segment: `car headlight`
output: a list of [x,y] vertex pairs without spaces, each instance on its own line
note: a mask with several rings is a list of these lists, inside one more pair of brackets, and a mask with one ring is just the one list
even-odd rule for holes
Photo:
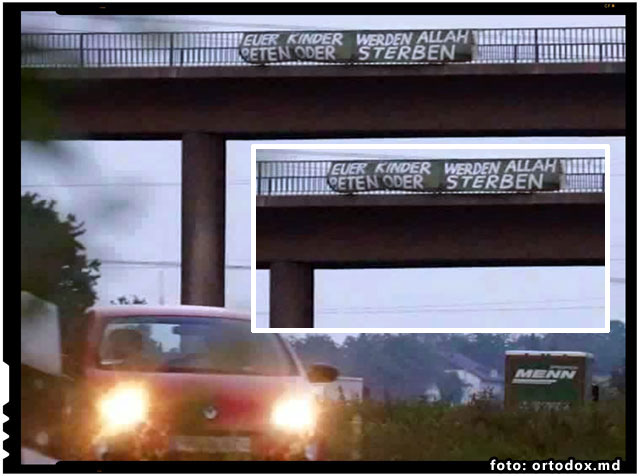
[[146,420],[148,411],[148,397],[147,393],[143,387],[132,384],[121,384],[114,388],[102,397],[98,403],[98,408],[104,432],[110,433],[125,430],[138,424]]
[[315,427],[317,415],[317,411],[314,400],[310,397],[302,396],[285,397],[277,401],[273,408],[271,416],[271,423],[279,429],[295,432],[312,432]]

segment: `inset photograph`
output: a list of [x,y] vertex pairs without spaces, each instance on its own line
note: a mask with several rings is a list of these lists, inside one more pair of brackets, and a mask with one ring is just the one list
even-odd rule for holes
[[607,332],[609,327],[608,206],[607,172],[610,148],[605,145],[558,144],[502,144],[391,145],[305,146],[254,145],[254,298],[252,331],[261,332],[290,329],[331,332]]

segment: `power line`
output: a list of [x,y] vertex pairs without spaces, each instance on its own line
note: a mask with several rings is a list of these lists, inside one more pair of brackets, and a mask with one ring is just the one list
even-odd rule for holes
[[212,26],[235,27],[267,28],[301,30],[328,30],[333,28],[331,27],[325,27],[306,25],[285,25],[279,24],[257,23],[222,22],[216,21],[200,21],[189,19],[184,19],[168,20],[156,18],[149,18],[146,23],[168,23],[174,25],[183,24],[187,24],[203,26],[211,25]]
[[[444,308],[440,309],[432,309],[410,310],[397,311],[391,310],[389,311],[380,309],[366,312],[368,314],[408,314],[425,313],[464,312],[483,312],[506,311],[548,311],[590,309],[604,309],[604,306],[564,306],[562,307],[541,307],[519,308],[497,308],[475,309],[448,309]],[[358,312],[347,310],[343,310],[339,312],[319,311],[325,314],[362,314],[365,312]]]
[[144,261],[122,260],[113,260],[96,258],[103,264],[112,265],[129,265],[134,266],[171,267],[181,267],[181,262],[165,261]]
[[[446,311],[466,310],[470,307],[486,305],[485,303],[469,303],[461,307],[456,307],[457,305],[412,306],[369,307],[359,308],[328,308],[324,309],[324,313],[335,313],[344,312],[357,314],[362,313],[377,313],[402,312],[414,313],[418,312]],[[562,300],[540,301],[540,303],[552,304],[558,302],[582,302],[586,300],[594,300],[592,297],[591,299]],[[531,303],[526,301],[508,301],[503,304],[523,305]],[[482,309],[477,309],[478,312],[483,311],[498,310],[501,308],[486,308]],[[526,310],[535,308],[512,308],[515,310]],[[550,307],[545,309],[560,309],[563,307]],[[602,299],[596,298],[595,300],[602,301]],[[490,303],[493,304],[502,304],[500,303]]]
[[180,186],[182,183],[147,182],[143,182],[129,183],[125,182],[121,183],[110,183],[106,182],[104,183],[98,183],[76,184],[33,184],[21,185],[21,188],[65,188],[88,187],[113,186]]
[[20,32],[25,34],[36,33],[42,33],[46,34],[47,33],[61,31],[59,32],[80,33],[100,33],[93,31],[93,32],[85,30],[64,28],[54,27],[49,27],[45,28],[39,27],[27,26]]
[[[477,312],[500,311],[546,311],[567,310],[590,309],[604,309],[604,306],[567,306],[563,307],[549,307],[527,308],[502,308],[480,309],[439,309],[415,311],[391,311],[377,310],[369,311],[368,314],[405,314],[445,312]],[[343,310],[339,312],[331,312],[326,310],[320,309],[317,314],[357,314],[348,310]],[[267,311],[257,311],[257,314],[262,315],[267,314]]]
[[[103,264],[114,265],[150,266],[180,267],[182,262],[166,261],[144,261],[122,260],[113,260],[96,258]],[[508,304],[517,303],[542,303],[565,302],[579,302],[587,300],[598,300],[601,298],[578,298],[574,299],[549,300],[535,301],[515,301],[495,302],[473,303],[463,303],[446,305],[449,306],[480,305]],[[224,267],[234,269],[251,269],[251,265],[233,264],[228,264]],[[612,277],[610,281],[619,282],[624,282],[626,278]],[[425,305],[427,308],[429,305]]]
[[[181,262],[169,261],[145,261],[123,260],[113,260],[96,258],[103,264],[109,265],[124,266],[136,266],[159,267],[181,267]],[[233,264],[227,264],[224,268],[235,269],[251,269],[251,266],[247,265]]]
[[[182,186],[180,182],[175,183],[167,182],[121,182],[117,183],[113,182],[105,182],[103,183],[67,184],[31,184],[21,185],[21,188],[67,188],[90,187],[113,186],[169,186],[173,187]],[[226,185],[247,185],[251,183],[251,180],[241,180],[229,181]]]
[[[434,153],[445,151],[441,149],[422,149],[417,146],[422,144],[416,144],[416,149],[375,149],[370,152],[343,152],[339,145],[334,149],[258,149],[256,154],[265,155],[277,154],[282,155],[326,156],[364,157],[369,158],[376,156],[395,157],[400,155],[393,154],[394,151],[402,151],[402,156],[406,156],[404,151],[409,151],[408,154],[424,151],[428,153]],[[567,157],[554,154],[553,156],[531,157],[504,157],[505,159],[537,159],[556,158],[570,160],[587,159],[589,160],[602,159],[602,156],[576,157]],[[407,143],[394,144],[388,143],[380,143],[381,146],[406,145],[410,146],[415,144]],[[442,160],[467,160],[469,157],[447,157]],[[409,155],[410,158],[416,158],[412,155]],[[502,159],[502,157],[495,157]]]
[[[85,15],[74,15],[74,19],[79,19],[84,18],[92,21],[123,22],[133,23],[138,22],[142,25],[148,25],[154,23],[161,23],[173,25],[196,25],[205,27],[208,26],[237,27],[266,28],[301,30],[328,30],[336,27],[324,27],[309,25],[285,25],[279,24],[257,23],[225,22],[209,20],[200,21],[192,19],[187,19],[173,18],[172,20],[156,17],[143,17],[136,15],[121,17],[114,15],[103,16]],[[46,18],[49,16],[39,15],[34,16],[41,18]]]
[[[604,298],[596,297],[587,298],[579,297],[581,298],[563,299],[529,300],[507,301],[471,302],[466,302],[447,304],[439,304],[415,306],[392,306],[385,308],[388,309],[399,310],[406,309],[456,307],[483,306],[490,305],[528,304],[548,304],[566,302],[564,303],[591,301],[600,301]],[[371,309],[381,309],[379,306],[377,307],[356,307],[351,309],[363,310],[365,312]],[[339,310],[339,308],[326,308],[325,311]]]

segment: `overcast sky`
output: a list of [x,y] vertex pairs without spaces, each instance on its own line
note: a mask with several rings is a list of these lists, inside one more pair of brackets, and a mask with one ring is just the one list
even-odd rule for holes
[[49,12],[24,12],[22,18],[22,31],[54,31],[59,32],[92,31],[231,31],[279,29],[411,29],[436,28],[502,28],[537,27],[625,26],[625,17],[620,15],[595,16],[579,15],[554,16],[528,15],[517,16],[509,15],[442,15],[438,16],[420,15],[319,15],[312,16],[294,15],[225,15],[121,16],[59,16]]
[[[63,154],[79,158],[66,169],[52,170],[46,161],[37,160],[47,153],[28,144],[23,145],[22,191],[34,191],[47,198],[56,198],[63,213],[73,213],[86,223],[87,233],[84,238],[89,257],[103,259],[102,278],[98,285],[100,303],[106,303],[122,294],[137,294],[152,302],[178,302],[180,287],[180,142],[120,142],[76,142],[64,144]],[[602,296],[602,268],[556,269],[529,269],[527,275],[516,269],[317,271],[316,276],[316,322],[318,327],[339,327],[347,319],[356,326],[376,322],[413,322],[429,306],[449,306],[469,303],[478,308],[492,308],[494,302],[519,302],[521,306],[548,306],[547,300],[566,299],[565,305],[597,306]],[[624,26],[624,16],[509,17],[489,16],[353,16],[349,17],[259,16],[196,16],[131,19],[60,17],[50,13],[30,12],[23,14],[23,31],[125,31],[144,30],[203,31],[287,28],[331,28],[370,29],[472,27],[566,26]],[[228,142],[228,176],[227,245],[226,301],[230,307],[249,309],[249,175],[250,141]],[[446,143],[494,142],[537,143],[607,143],[612,145],[612,264],[611,276],[624,279],[624,140],[620,138],[577,138],[461,139],[449,138],[445,140],[408,139],[395,142]],[[544,321],[544,325],[561,322],[571,325],[578,319],[594,319],[598,311],[583,309],[548,312],[494,311],[472,313],[477,326],[494,321],[518,323]],[[611,284],[612,318],[624,320],[624,283]],[[267,273],[262,271],[259,275],[258,300],[259,325],[267,323]],[[470,313],[428,313],[430,319],[446,319],[447,323],[468,321]],[[374,291],[384,281],[387,294]],[[409,312],[398,314],[399,301]],[[376,313],[362,311],[365,306],[377,308]]]

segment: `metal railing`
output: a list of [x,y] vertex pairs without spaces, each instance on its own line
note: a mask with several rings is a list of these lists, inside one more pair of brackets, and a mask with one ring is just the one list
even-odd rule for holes
[[[272,161],[257,161],[256,176],[256,195],[275,196],[341,195],[329,186],[327,177],[331,166],[335,161],[327,160],[300,160]],[[560,189],[553,191],[537,191],[524,193],[592,193],[605,192],[605,165],[604,158],[560,158],[562,172],[560,183]],[[375,191],[360,192],[357,194],[449,194],[472,193],[492,194],[499,193],[522,193],[524,192],[494,191],[480,191],[476,192],[462,191],[441,191],[421,192],[397,190],[377,190]],[[433,161],[446,159],[432,159],[416,158],[417,161],[426,160]],[[514,159],[492,159],[506,161]]]
[[[144,32],[140,33],[68,33],[22,34],[22,67],[46,68],[155,67],[251,66],[256,66],[247,62],[240,56],[239,47],[244,32]],[[626,57],[626,27],[558,28],[476,29],[471,29],[476,46],[473,59],[465,63],[480,64],[523,63],[577,63],[624,62]],[[307,61],[297,61],[278,65],[309,65],[328,64]],[[408,64],[405,62],[390,62],[377,64]]]

